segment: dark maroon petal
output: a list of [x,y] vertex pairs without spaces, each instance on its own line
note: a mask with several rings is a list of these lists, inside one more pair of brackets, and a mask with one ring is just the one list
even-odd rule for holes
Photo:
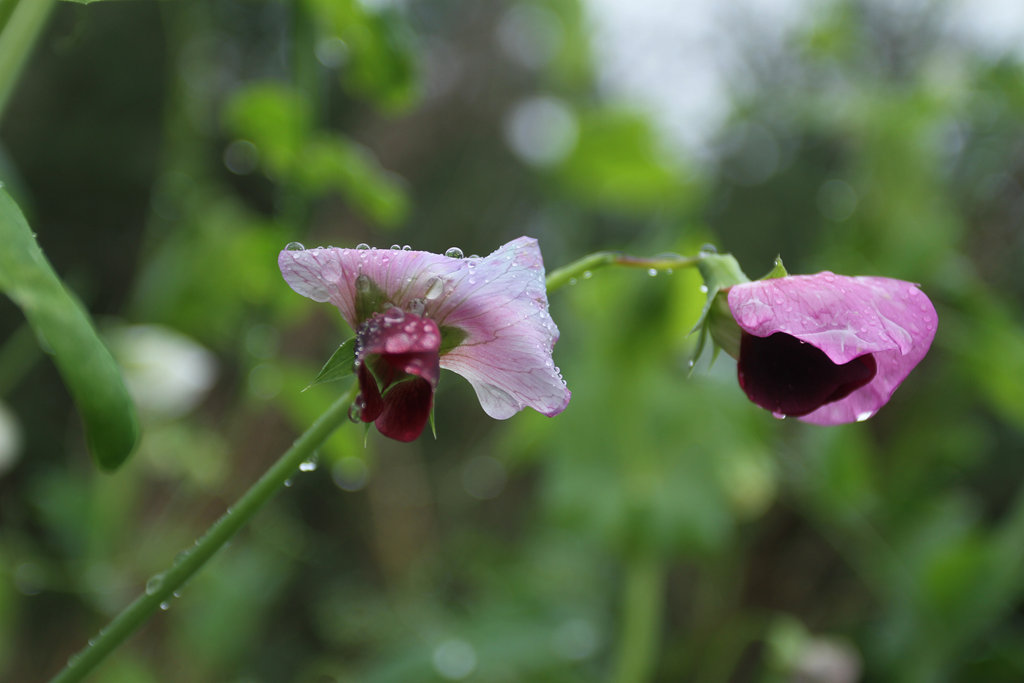
[[384,435],[399,441],[408,442],[415,440],[422,433],[431,412],[434,387],[426,380],[416,377],[393,386],[384,397],[384,409],[375,422],[377,429]]
[[356,351],[359,379],[363,402],[360,417],[364,422],[374,422],[380,432],[386,436],[401,441],[413,441],[422,431],[431,412],[434,391],[439,379],[439,350],[441,335],[436,323],[432,320],[391,307],[387,312],[376,314],[362,324],[357,333]]
[[375,378],[364,362],[359,362],[357,374],[360,389],[360,394],[356,401],[361,401],[359,416],[363,422],[374,422],[384,409],[384,402],[382,398]]
[[362,359],[372,359],[373,370],[382,387],[386,388],[406,375],[413,375],[421,377],[436,386],[439,380],[439,353],[441,334],[434,320],[392,309],[384,314],[376,315],[361,326],[358,335],[358,357]]
[[871,354],[862,355],[842,365],[834,364],[823,351],[788,334],[776,333],[766,337],[758,337],[743,332],[738,363],[738,377],[740,385],[752,402],[778,415],[798,417],[813,412],[825,404],[840,400],[872,380],[876,373],[876,362]]

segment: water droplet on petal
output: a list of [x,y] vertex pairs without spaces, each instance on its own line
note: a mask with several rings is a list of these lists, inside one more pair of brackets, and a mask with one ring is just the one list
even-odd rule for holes
[[441,279],[437,277],[429,279],[424,297],[426,300],[435,300],[440,296],[443,290],[443,283]]
[[396,306],[390,306],[385,312],[383,316],[384,322],[387,323],[392,324],[401,322],[405,317],[404,311]]
[[305,247],[302,243],[295,241],[286,244],[285,249],[287,251],[304,251]]
[[772,412],[773,416],[777,419],[782,420],[786,419],[787,416],[785,414],[777,412]]
[[369,277],[365,275],[361,274],[356,277],[355,283],[357,290],[362,293],[368,293],[371,288],[371,281]]
[[398,244],[392,244],[390,248],[392,250],[401,250],[402,248],[402,246]]
[[358,250],[370,250],[371,248],[369,244],[365,243],[358,243],[355,248]]
[[424,300],[419,298],[414,298],[409,303],[407,307],[410,313],[417,316],[424,316],[426,306]]
[[460,259],[464,257],[463,251],[458,247],[451,247],[445,251],[445,256],[451,258]]
[[857,422],[861,422],[865,421],[874,415],[873,411],[866,411],[857,414],[856,419]]
[[407,244],[402,246],[402,250],[405,251],[411,251],[412,249],[410,245]]

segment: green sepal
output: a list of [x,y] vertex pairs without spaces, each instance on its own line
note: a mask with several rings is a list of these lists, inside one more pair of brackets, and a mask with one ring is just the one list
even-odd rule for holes
[[379,312],[383,312],[391,305],[386,294],[377,283],[364,274],[359,274],[356,279],[356,292],[355,307],[357,324],[361,323]]
[[313,386],[346,378],[354,373],[356,337],[352,337],[341,344],[323,366],[316,377],[303,391],[307,390]]
[[771,270],[759,280],[775,279],[785,277],[787,277],[789,274],[782,261],[781,256],[776,256]]
[[713,359],[717,357],[718,350],[723,350],[734,358],[738,357],[741,332],[728,307],[727,290],[734,285],[750,281],[732,255],[709,252],[701,252],[698,258],[697,266],[704,280],[707,291],[707,298],[700,317],[691,333],[697,332],[699,336],[690,364],[691,368],[695,366],[706,345],[708,334],[713,339],[715,346]]
[[713,299],[706,315],[704,324],[707,331],[715,343],[715,351],[724,350],[728,355],[738,359],[742,332],[732,315],[728,305],[727,292],[720,290]]
[[437,438],[437,433],[436,429],[435,416],[434,406],[432,403],[431,408],[429,415],[429,422],[432,432],[433,436],[436,441]]
[[439,351],[439,355],[445,355],[461,344],[469,334],[461,328],[452,326],[440,326],[441,340]]

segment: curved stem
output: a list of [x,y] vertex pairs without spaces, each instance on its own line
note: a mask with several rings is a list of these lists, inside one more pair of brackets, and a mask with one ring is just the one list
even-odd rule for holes
[[666,254],[648,258],[635,257],[621,252],[603,251],[587,255],[561,268],[552,271],[547,277],[546,281],[548,293],[568,284],[574,283],[576,279],[587,276],[592,271],[608,265],[616,265],[658,271],[662,271],[695,266],[699,263],[699,257],[684,257],[677,254]]
[[348,419],[348,411],[359,386],[354,384],[352,388],[331,405],[294,443],[270,468],[190,549],[179,554],[171,568],[150,578],[143,593],[119,614],[81,651],[70,658],[65,668],[50,683],[69,683],[83,678],[147,620],[194,574],[251,519],[315,451],[337,427]]
[[650,679],[654,665],[660,639],[662,607],[664,595],[665,565],[653,552],[635,551],[627,560],[622,612],[622,628],[612,681],[616,683],[642,683]]

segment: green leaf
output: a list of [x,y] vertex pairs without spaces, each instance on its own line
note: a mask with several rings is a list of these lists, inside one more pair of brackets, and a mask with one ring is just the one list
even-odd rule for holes
[[98,464],[104,469],[113,470],[125,461],[138,441],[138,424],[135,410],[113,357],[98,336],[84,307],[65,287],[48,262],[18,206],[5,190],[0,189],[0,281],[0,288],[20,307],[39,338],[52,352],[57,366],[82,416],[90,449]]
[[341,344],[324,365],[312,383],[305,388],[308,389],[314,385],[343,379],[353,374],[354,369],[356,338],[352,337]]

